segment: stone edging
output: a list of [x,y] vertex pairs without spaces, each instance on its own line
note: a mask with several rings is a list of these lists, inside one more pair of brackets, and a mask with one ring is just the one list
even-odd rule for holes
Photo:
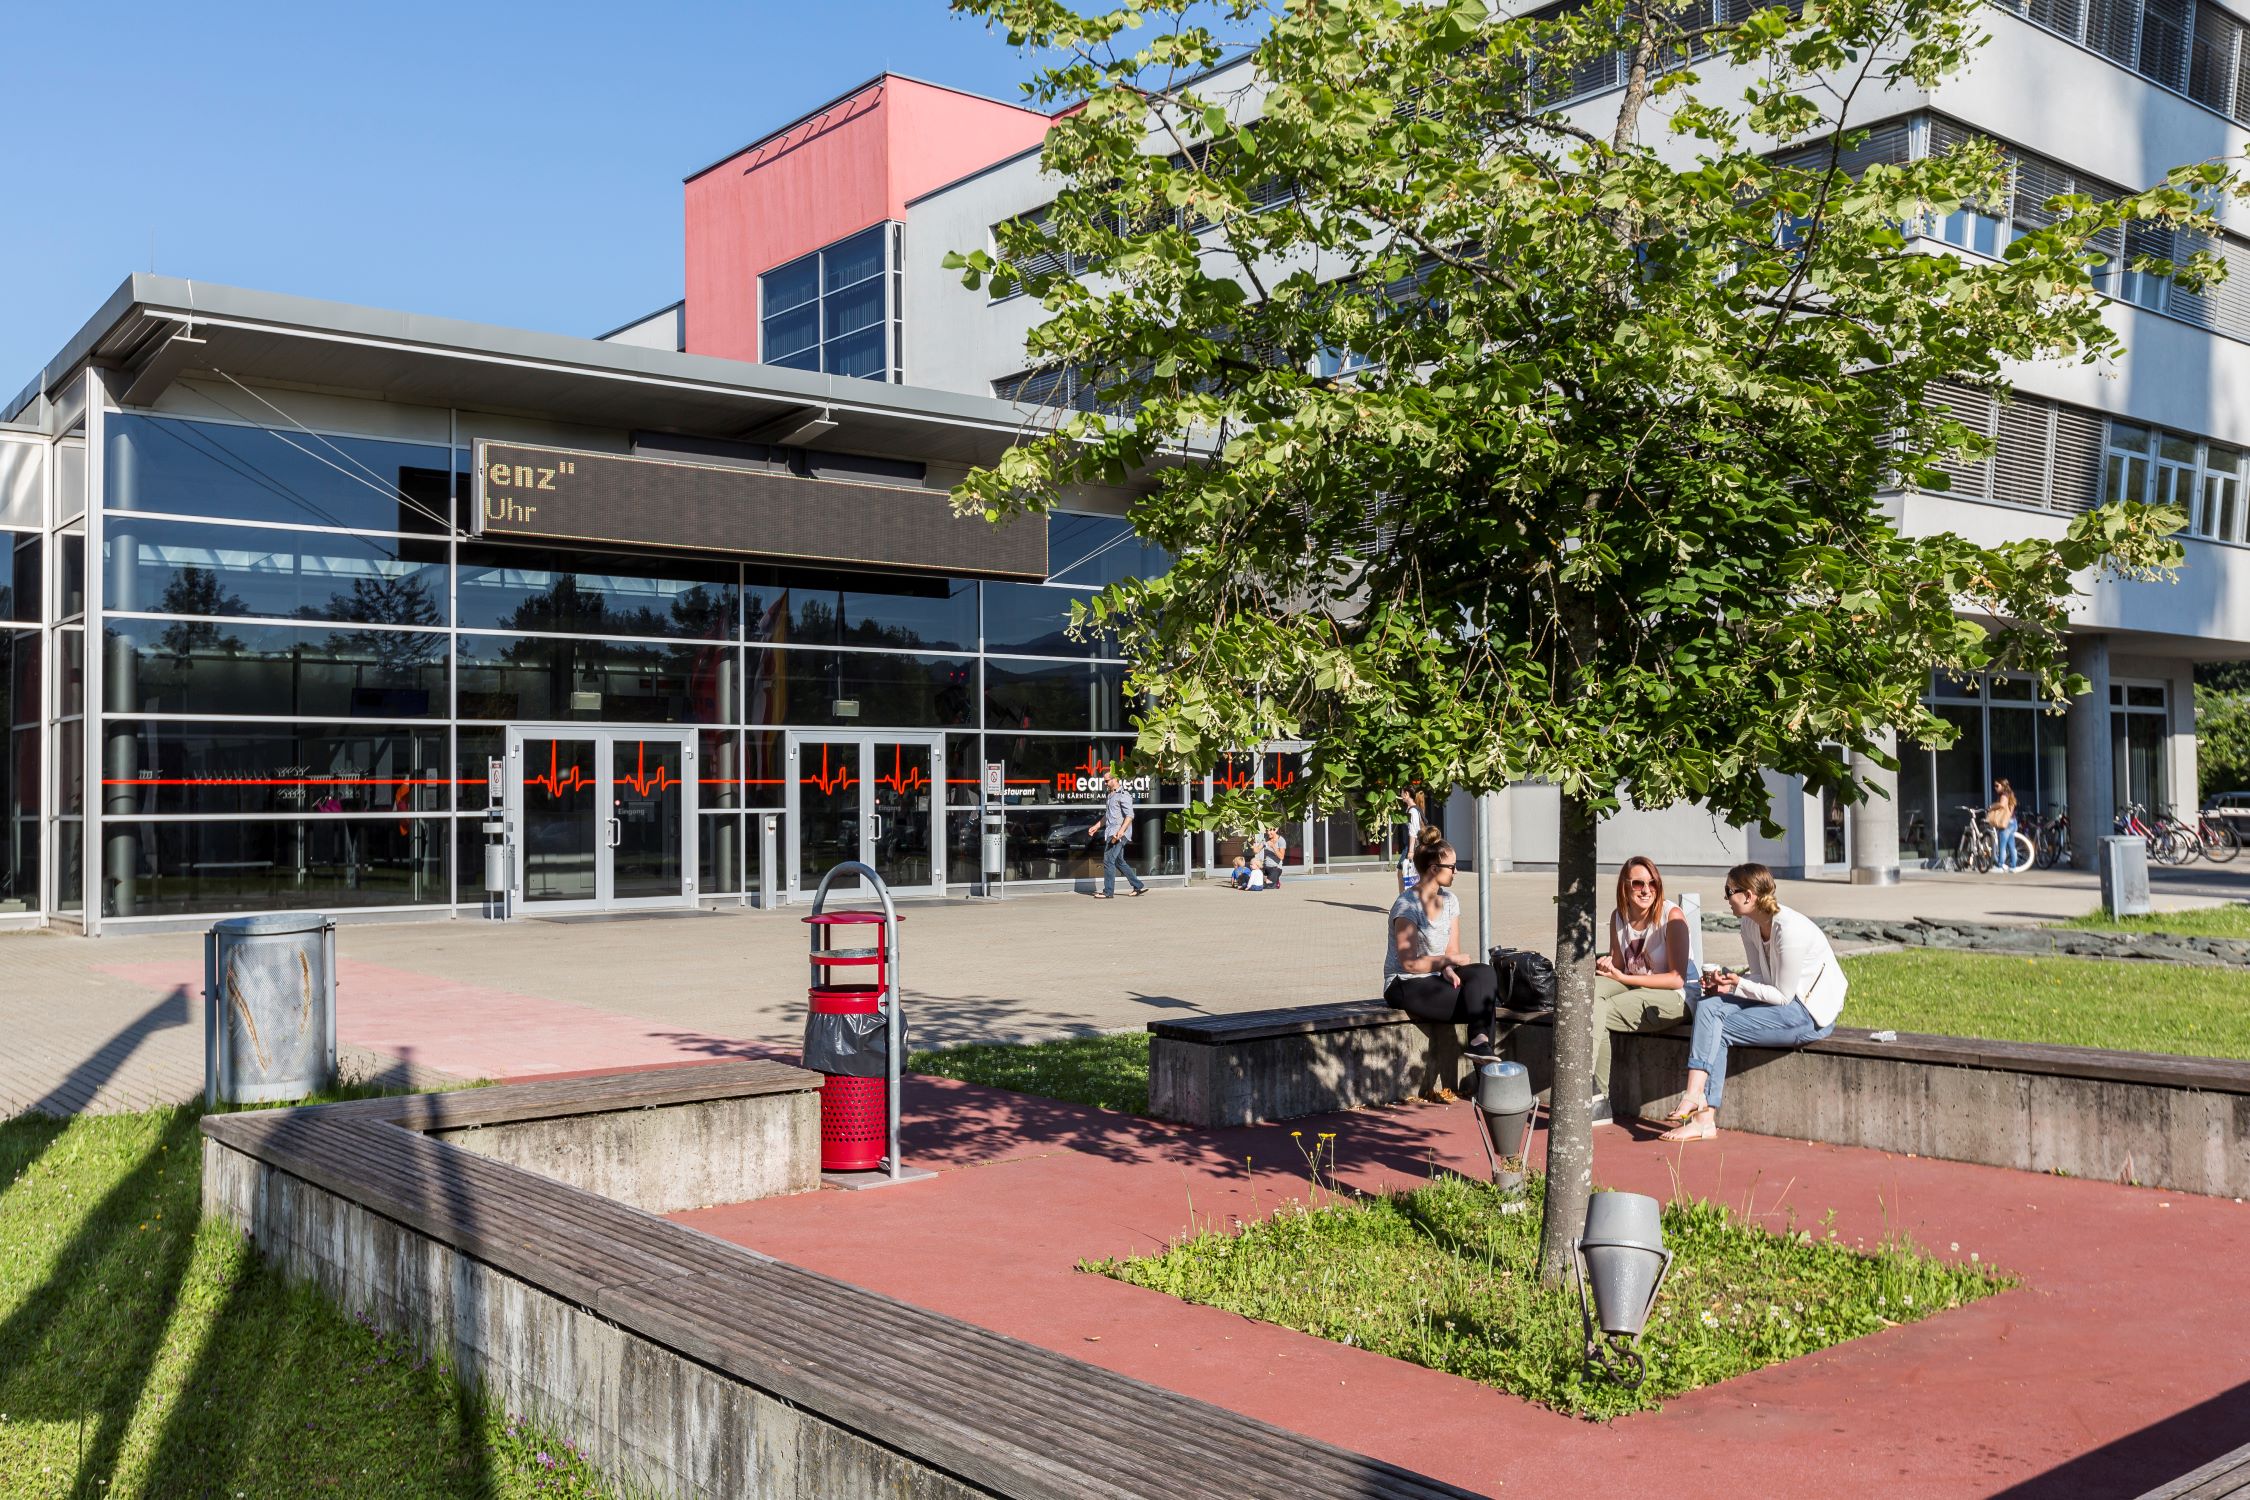
[[[1903,922],[1817,916],[1814,921],[1831,939],[1850,942],[2017,955],[2043,955],[2148,961],[2207,966],[2250,967],[2250,940],[2147,932],[2122,932],[2056,927],[2029,927],[1917,917]],[[1737,932],[1739,920],[1728,914],[1705,913],[1702,925],[1705,931]]]

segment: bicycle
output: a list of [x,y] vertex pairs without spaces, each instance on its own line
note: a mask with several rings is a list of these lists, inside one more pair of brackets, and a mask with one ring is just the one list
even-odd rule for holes
[[1955,870],[1972,869],[1978,873],[1987,873],[1997,869],[2002,874],[2032,867],[2036,849],[2021,830],[2006,836],[2012,840],[2012,860],[2002,865],[1997,859],[2001,830],[1993,827],[1986,819],[1986,808],[1982,806],[1964,806],[1958,809],[1968,816],[1955,852]]
[[2116,818],[2114,828],[2117,833],[2137,835],[2143,839],[2149,858],[2156,863],[2178,866],[2191,862],[2202,852],[2194,834],[2178,821],[2160,813],[2151,815],[2143,804],[2131,803]]
[[2241,838],[2229,819],[2205,807],[2197,812],[2195,830],[2203,856],[2215,863],[2231,862],[2241,850]]
[[2037,869],[2053,869],[2069,857],[2069,819],[2065,810],[2050,815],[2030,814],[2019,818],[2020,830],[2033,841]]

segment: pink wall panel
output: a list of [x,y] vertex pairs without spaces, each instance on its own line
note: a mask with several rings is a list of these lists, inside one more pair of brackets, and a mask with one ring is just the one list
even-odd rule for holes
[[758,353],[757,277],[763,272],[884,219],[903,219],[906,201],[1039,141],[1048,123],[1043,115],[888,75],[823,112],[701,173],[685,185],[686,338],[689,351],[754,361]]

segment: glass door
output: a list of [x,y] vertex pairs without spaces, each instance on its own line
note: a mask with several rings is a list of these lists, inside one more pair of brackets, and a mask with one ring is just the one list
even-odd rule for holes
[[[942,894],[944,885],[940,782],[944,762],[942,735],[791,733],[788,748],[787,827],[792,831],[787,878],[792,894],[805,895],[817,889],[824,874],[840,862],[858,861],[874,869],[896,895]],[[859,881],[839,880],[832,890],[858,891]]]
[[588,909],[598,901],[599,865],[603,851],[598,737],[551,734],[511,735],[510,760],[516,807],[512,822],[516,855],[513,877],[518,904],[528,907]]
[[693,904],[696,872],[693,731],[674,730],[525,728],[511,728],[507,746],[508,781],[505,799],[512,903],[517,910],[547,913]]

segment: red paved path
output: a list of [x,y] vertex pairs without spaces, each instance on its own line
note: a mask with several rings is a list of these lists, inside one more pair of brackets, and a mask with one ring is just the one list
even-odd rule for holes
[[[1669,1197],[1676,1163],[1683,1189],[1767,1214],[1782,1196],[1806,1226],[1832,1208],[1847,1241],[1902,1228],[1924,1246],[1974,1251],[2022,1276],[2021,1290],[1725,1382],[1605,1426],[1567,1418],[1470,1382],[1072,1270],[1077,1260],[1154,1248],[1197,1220],[1259,1216],[1306,1187],[1287,1127],[1200,1133],[934,1079],[910,1086],[908,1161],[943,1169],[935,1180],[862,1194],[829,1192],[680,1214],[681,1221],[837,1277],[1472,1488],[1504,1495],[1599,1493],[1728,1500],[1764,1495],[2131,1496],[2250,1439],[2250,1207],[2227,1201],[1743,1135],[1685,1149],[1598,1131],[1597,1180]],[[1482,1170],[1467,1107],[1408,1106],[1294,1124],[1337,1131],[1344,1179],[1368,1189],[1426,1177],[1430,1160]],[[1213,1454],[1214,1494],[1225,1492],[1226,1455]]]

